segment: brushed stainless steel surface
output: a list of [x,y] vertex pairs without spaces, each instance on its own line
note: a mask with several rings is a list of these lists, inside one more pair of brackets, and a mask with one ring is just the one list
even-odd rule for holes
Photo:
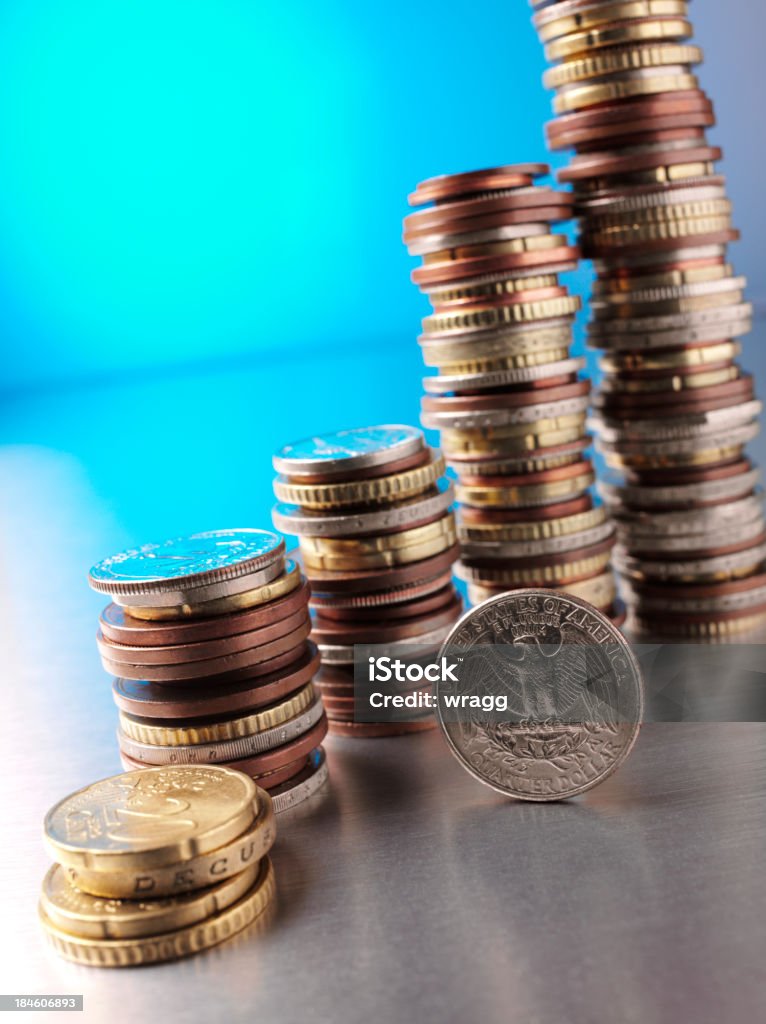
[[[41,844],[42,816],[66,792],[118,770],[116,709],[96,652],[95,633],[103,599],[89,591],[84,574],[98,557],[149,537],[234,523],[268,527],[269,452],[279,441],[279,409],[265,405],[263,451],[253,455],[249,421],[254,382],[244,373],[226,394],[226,413],[244,428],[232,442],[232,464],[253,465],[255,491],[207,487],[195,505],[172,505],[173,483],[161,475],[165,444],[141,439],[148,498],[129,506],[124,492],[137,484],[122,476],[92,434],[100,416],[131,408],[145,385],[110,390],[83,407],[78,395],[30,400],[0,421],[0,441],[34,440],[35,444],[0,448],[0,674],[3,697],[1,992],[85,993],[84,1021],[158,1020],[343,1024],[356,1021],[512,1024],[649,1024],[684,1021],[736,1024],[762,1019],[766,993],[766,724],[647,724],[625,766],[601,786],[566,804],[532,805],[511,802],[475,782],[452,757],[439,733],[381,740],[328,739],[331,785],[324,797],[281,817],[274,855],[280,907],[269,929],[180,963],[145,969],[99,971],[67,964],[48,949],[35,916],[39,888],[49,862]],[[184,456],[183,470],[211,455],[204,439]],[[176,391],[179,410],[196,385],[187,381]]]

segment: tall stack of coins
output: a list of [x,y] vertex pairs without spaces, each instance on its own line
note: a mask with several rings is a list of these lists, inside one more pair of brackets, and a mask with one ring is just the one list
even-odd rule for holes
[[563,0],[540,7],[533,19],[552,66],[545,74],[545,84],[555,90],[554,109],[559,117],[546,128],[552,149],[574,148],[576,154],[558,179],[573,185],[584,256],[593,257],[596,273],[589,336],[591,346],[602,349],[603,382],[593,403],[597,444],[617,479],[603,483],[603,494],[618,523],[619,539],[614,562],[623,579],[633,629],[663,637],[722,638],[743,633],[766,620],[766,533],[759,496],[754,491],[758,475],[743,448],[757,434],[760,403],[755,400],[752,379],[737,365],[738,339],[750,329],[751,309],[742,296],[746,280],[727,263],[727,244],[737,238],[723,177],[714,170],[722,151],[706,141],[706,130],[714,121],[713,108],[691,69],[703,59],[699,48],[687,42],[692,33],[684,0]]
[[45,842],[57,862],[43,880],[39,911],[41,923],[58,954],[84,965],[104,967],[134,966],[180,958],[209,948],[257,921],[263,922],[275,892],[274,872],[267,854],[276,836],[271,799],[244,774],[219,766],[168,766],[141,770],[101,780],[63,799],[50,810],[45,819]]
[[461,603],[452,583],[451,568],[458,554],[452,505],[454,498],[452,485],[444,478],[445,464],[440,452],[427,446],[422,431],[409,426],[386,425],[340,431],[287,444],[274,456],[276,505],[273,515],[276,528],[298,536],[303,567],[311,583],[312,635],[321,652],[322,670],[316,681],[325,703],[332,732],[371,737],[420,730],[435,725],[433,715],[408,722],[354,722],[354,644],[406,644],[434,653],[461,610]]
[[272,793],[275,809],[279,811],[313,794],[323,783],[327,772],[321,745],[328,726],[321,699],[311,683],[320,663],[317,648],[310,640],[309,587],[294,561],[286,561],[284,540],[268,530],[244,529],[212,531],[138,548],[105,559],[90,570],[89,585],[113,599],[101,615],[97,640],[104,668],[117,677],[112,690],[120,712],[119,745],[124,768],[187,763],[223,763],[243,771]]
[[615,586],[609,563],[616,535],[603,506],[595,505],[590,491],[595,472],[586,453],[590,440],[585,430],[589,383],[577,378],[585,360],[570,356],[571,328],[580,301],[559,282],[558,273],[575,268],[579,251],[551,226],[572,217],[572,196],[535,182],[550,170],[543,164],[526,164],[433,178],[419,185],[409,199],[411,206],[427,206],[404,219],[404,240],[410,252],[424,260],[411,276],[433,305],[420,340],[425,363],[439,371],[424,380],[422,424],[439,430],[446,459],[457,475],[458,528],[462,557],[455,570],[467,583],[472,604],[507,590],[525,586],[546,587],[578,595],[619,620],[622,614],[615,602]]

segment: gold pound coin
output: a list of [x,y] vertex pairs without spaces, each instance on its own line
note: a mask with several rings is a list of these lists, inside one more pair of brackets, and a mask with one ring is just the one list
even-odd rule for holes
[[66,874],[71,884],[92,895],[110,899],[135,899],[168,897],[205,888],[238,874],[264,857],[273,845],[276,835],[275,817],[271,799],[262,789],[259,793],[259,814],[249,828],[229,843],[206,854],[178,863],[161,867],[141,869],[122,869],[111,871],[96,871],[86,868],[66,867]]
[[211,617],[243,610],[272,602],[286,595],[298,587],[301,581],[300,567],[293,561],[288,560],[283,574],[269,583],[249,591],[196,604],[186,604],[178,606],[156,607],[133,607],[124,606],[124,612],[132,617],[145,620],[156,621],[202,617]]
[[274,897],[275,885],[273,868],[269,859],[263,858],[255,882],[241,897],[223,910],[215,913],[203,920],[179,929],[147,937],[116,939],[85,938],[70,934],[56,926],[41,909],[40,914],[41,922],[55,950],[66,959],[89,966],[108,967],[127,967],[168,961],[194,954],[217,944],[244,929],[258,918]]
[[554,287],[558,285],[558,277],[556,273],[522,277],[505,277],[498,280],[483,283],[458,285],[434,289],[428,292],[429,299],[434,306],[440,306],[470,299],[475,299],[479,301],[483,299],[512,294],[531,289]]
[[222,766],[174,765],[129,772],[98,781],[68,796],[49,811],[45,819],[45,840],[55,859],[64,865],[114,871],[156,867],[176,863],[208,852],[231,841],[250,826],[258,810],[258,790],[250,777]]
[[488,305],[433,314],[423,319],[423,328],[426,335],[447,332],[465,332],[486,329],[496,329],[504,325],[543,320],[574,315],[580,308],[579,296],[567,295],[562,297],[499,305]]

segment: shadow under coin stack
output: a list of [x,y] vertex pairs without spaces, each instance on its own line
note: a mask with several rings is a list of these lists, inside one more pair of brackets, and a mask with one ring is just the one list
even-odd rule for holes
[[424,378],[423,426],[440,430],[444,455],[458,477],[458,532],[462,555],[455,572],[467,582],[472,604],[518,587],[545,587],[582,597],[620,623],[624,614],[615,601],[615,586],[609,563],[616,535],[603,506],[595,506],[590,491],[594,477],[585,425],[590,383],[577,378],[585,360],[570,356],[572,323],[580,302],[559,282],[558,273],[574,269],[580,256],[564,235],[552,232],[551,225],[572,218],[572,196],[534,182],[549,170],[545,164],[526,164],[433,178],[421,184],[409,198],[411,206],[431,205],[406,217],[403,238],[411,254],[424,257],[411,276],[433,305],[420,340],[425,364],[438,369],[438,375]]
[[311,583],[312,635],[321,652],[322,670],[315,681],[323,696],[332,732],[356,736],[380,736],[424,730],[436,724],[433,715],[397,722],[358,722],[354,720],[354,644],[417,644],[423,654],[436,650],[463,608],[452,582],[451,569],[458,554],[452,505],[454,496],[440,452],[426,446],[422,430],[408,426],[386,425],[342,431],[298,441],[282,448],[273,459],[278,474],[273,487],[279,502],[272,515],[278,529],[298,536],[303,567]]
[[123,767],[130,769],[149,765],[223,763],[247,773],[272,794],[276,812],[290,807],[318,791],[328,774],[321,744],[328,727],[320,696],[311,683],[320,663],[317,648],[310,640],[309,587],[295,562],[285,560],[285,541],[271,531],[244,529],[213,531],[142,547],[113,556],[95,565],[88,576],[92,588],[113,598],[101,615],[97,641],[104,668],[117,677],[112,690],[120,712],[119,743]]
[[630,611],[629,627],[638,633],[667,638],[722,639],[747,632],[766,621],[766,533],[757,486],[758,473],[744,455],[744,445],[757,435],[760,404],[754,399],[753,380],[738,367],[739,337],[750,329],[751,307],[743,300],[744,281],[727,262],[726,245],[736,239],[724,178],[714,171],[722,152],[707,142],[705,130],[714,123],[713,106],[690,69],[703,59],[699,48],[686,42],[692,33],[684,0],[644,0],[640,3],[566,0],[542,6],[533,19],[552,66],[544,83],[556,90],[554,108],[559,117],[546,127],[551,148],[577,151],[558,180],[574,185],[583,254],[593,258],[596,272],[588,343],[602,350],[603,381],[594,401],[593,423],[599,449],[620,478],[602,483],[602,493],[617,522],[619,537],[614,559]]
[[68,796],[50,810],[45,819],[45,843],[57,862],[45,875],[39,907],[40,920],[54,948],[63,957],[87,966],[118,967],[157,963],[198,953],[250,927],[268,925],[275,892],[274,870],[267,855],[276,835],[271,798],[245,775],[220,766],[166,766],[106,778]]

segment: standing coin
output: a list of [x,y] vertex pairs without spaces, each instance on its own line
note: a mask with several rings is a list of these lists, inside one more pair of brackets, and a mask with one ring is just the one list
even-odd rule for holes
[[[502,793],[524,800],[560,800],[586,791],[614,772],[630,753],[639,731],[643,707],[643,686],[640,668],[626,640],[608,618],[583,601],[567,594],[533,589],[501,594],[473,608],[454,625],[438,655],[457,662],[457,682],[436,682],[439,722],[455,756],[475,778]],[[483,710],[481,698],[494,697],[495,711]],[[460,710],[449,710],[446,698],[451,697]]]

